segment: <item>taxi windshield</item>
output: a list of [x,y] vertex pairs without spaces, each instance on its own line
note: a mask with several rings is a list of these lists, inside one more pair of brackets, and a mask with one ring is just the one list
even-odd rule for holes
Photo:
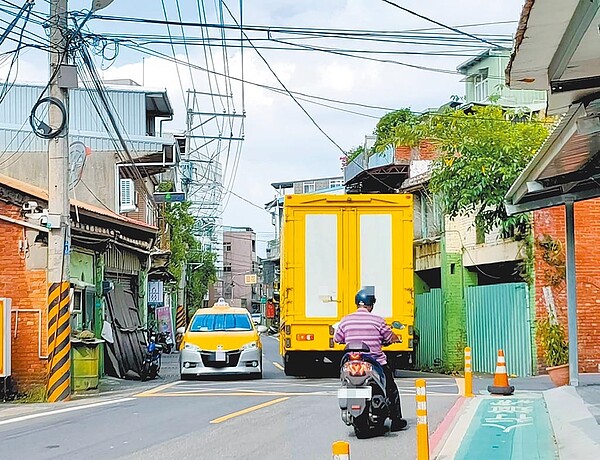
[[190,332],[203,332],[226,331],[251,331],[253,328],[248,315],[240,314],[201,314],[203,315],[198,315],[194,318],[190,327]]

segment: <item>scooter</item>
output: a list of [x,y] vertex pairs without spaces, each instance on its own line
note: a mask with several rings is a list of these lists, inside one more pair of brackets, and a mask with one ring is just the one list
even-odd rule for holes
[[158,377],[161,365],[161,354],[162,346],[156,343],[156,339],[154,335],[151,335],[147,344],[141,343],[146,346],[146,347],[140,375],[142,381]]
[[162,351],[167,354],[170,354],[172,350],[174,345],[173,342],[170,332],[166,331],[167,332],[158,332],[156,336],[156,343],[162,346]]
[[345,348],[346,352],[342,359],[340,375],[342,387],[338,391],[338,401],[341,412],[341,417],[346,425],[353,426],[355,434],[358,439],[363,439],[382,434],[386,432],[385,421],[390,415],[390,410],[386,390],[385,376],[382,367],[369,353],[369,347],[362,343],[349,343]]

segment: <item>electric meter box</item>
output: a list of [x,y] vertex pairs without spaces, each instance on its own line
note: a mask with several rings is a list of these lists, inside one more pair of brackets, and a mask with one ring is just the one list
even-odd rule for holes
[[0,298],[0,378],[11,376],[11,299],[7,298]]

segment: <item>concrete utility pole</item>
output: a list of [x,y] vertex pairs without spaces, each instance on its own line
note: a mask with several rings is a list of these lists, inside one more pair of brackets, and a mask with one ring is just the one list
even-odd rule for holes
[[[63,133],[57,137],[48,141],[48,221],[51,227],[48,239],[48,268],[47,272],[48,288],[48,372],[47,395],[49,401],[53,402],[68,399],[71,393],[70,356],[70,330],[69,297],[70,285],[69,271],[70,235],[68,184],[69,161],[68,154],[68,123]],[[68,62],[67,47],[67,0],[50,0],[50,9],[50,96],[63,103],[68,115],[68,90],[59,86],[59,67]],[[49,104],[49,126],[54,127],[60,125],[63,116],[56,104]]]

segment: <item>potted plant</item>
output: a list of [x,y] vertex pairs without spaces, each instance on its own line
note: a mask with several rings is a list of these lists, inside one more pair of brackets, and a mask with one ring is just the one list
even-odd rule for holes
[[564,328],[560,325],[555,316],[549,314],[545,319],[537,321],[537,336],[544,355],[544,360],[547,366],[546,369],[552,382],[557,386],[562,386],[569,383],[568,345]]

